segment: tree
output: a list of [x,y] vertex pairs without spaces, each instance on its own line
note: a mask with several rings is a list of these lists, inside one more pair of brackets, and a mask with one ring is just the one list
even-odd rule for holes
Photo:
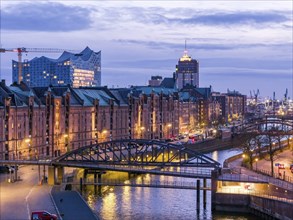
[[253,159],[255,155],[256,146],[257,146],[255,142],[255,138],[257,135],[256,133],[250,132],[248,133],[243,133],[239,135],[235,136],[235,137],[233,140],[233,145],[234,147],[242,150],[243,154],[244,162],[247,162],[249,166],[250,169],[252,169],[253,163]]
[[274,161],[278,158],[277,153],[277,152],[280,148],[275,143],[277,139],[277,134],[273,131],[271,131],[266,134],[264,139],[265,147],[264,146],[265,151],[268,155],[268,159],[264,158],[269,161],[270,161],[271,172],[271,176],[274,176]]

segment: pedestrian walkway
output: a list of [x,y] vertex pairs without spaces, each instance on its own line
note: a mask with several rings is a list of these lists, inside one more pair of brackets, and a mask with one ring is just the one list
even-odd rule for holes
[[[287,190],[293,191],[293,183],[291,182],[285,181],[282,179],[275,178],[267,175],[262,174],[253,170],[251,170],[242,166],[241,166],[243,159],[242,157],[238,157],[228,163],[228,168],[229,168],[234,171],[232,172],[237,172],[242,175],[241,176],[249,178],[253,177],[263,181],[267,181],[269,183],[277,186]],[[254,162],[253,167],[255,169],[259,169],[257,170],[263,169],[270,170],[270,161],[268,161],[263,159]],[[285,161],[289,160],[287,161],[293,160],[292,155],[292,151],[289,150],[285,150],[278,155],[279,160]],[[289,175],[289,170],[288,173]]]
[[79,194],[75,191],[60,191],[53,189],[52,191],[52,195],[56,205],[60,213],[63,220],[96,220],[98,219],[90,208]]

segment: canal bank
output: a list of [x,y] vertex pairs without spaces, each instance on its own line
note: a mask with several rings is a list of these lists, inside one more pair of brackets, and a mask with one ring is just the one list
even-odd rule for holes
[[[278,179],[258,173],[241,166],[242,162],[242,155],[240,154],[227,159],[224,163],[224,167],[220,175],[215,172],[212,182],[212,206],[213,210],[222,211],[231,211],[231,210],[256,214],[264,219],[272,219],[293,220],[293,212],[292,208],[293,204],[293,183],[284,181],[283,179]],[[258,161],[260,167],[265,167],[264,163],[268,163],[268,161]],[[284,155],[291,156],[291,151],[287,150],[281,153]]]
[[192,150],[194,150],[198,152],[206,154],[206,153],[210,153],[215,151],[226,150],[232,148],[233,148],[233,139],[230,138],[226,139],[221,139],[217,138],[215,139],[205,140],[205,141],[194,143],[185,143],[184,146]]
[[98,220],[98,218],[93,212],[87,203],[77,191],[69,191],[61,190],[61,185],[57,186],[54,186],[51,192],[52,197],[54,201],[60,215],[60,220]]

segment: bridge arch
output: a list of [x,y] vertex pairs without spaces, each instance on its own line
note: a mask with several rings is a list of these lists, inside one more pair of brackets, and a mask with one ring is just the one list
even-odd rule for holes
[[[269,118],[265,117],[267,118],[259,118],[252,121],[248,123],[244,123],[240,125],[236,126],[234,128],[236,132],[255,132],[256,130],[260,132],[264,132],[269,130],[269,126],[267,125],[274,125],[276,128],[281,126],[283,131],[285,126],[287,128],[284,130],[291,131],[293,130],[293,118],[285,118],[287,119],[281,118]],[[264,129],[261,128],[264,127]]]
[[220,167],[220,163],[200,153],[187,148],[181,145],[177,145],[172,143],[168,143],[156,140],[134,139],[125,139],[123,140],[115,140],[82,147],[67,153],[55,159],[52,163],[57,166],[61,164],[64,165],[68,164],[81,164],[106,165],[135,166],[153,166],[168,167],[172,166],[189,167],[204,167],[216,169]]

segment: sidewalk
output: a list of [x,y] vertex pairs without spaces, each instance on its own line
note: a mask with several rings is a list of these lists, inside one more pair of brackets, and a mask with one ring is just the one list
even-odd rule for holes
[[[242,177],[243,176],[247,178],[251,178],[252,177],[257,178],[261,180],[268,181],[269,183],[285,189],[288,190],[293,191],[293,183],[279,179],[266,175],[254,171],[241,166],[243,158],[242,157],[237,159],[236,159],[228,163],[228,168],[229,168],[234,171],[240,173]],[[270,161],[267,161],[263,159],[253,163],[253,168],[259,170],[266,170],[269,174],[270,168]],[[279,160],[285,163],[290,163],[290,160],[293,160],[292,153],[293,152],[289,150],[285,150],[278,155]],[[290,175],[289,170],[285,171]],[[276,174],[277,173],[277,169],[275,169]]]
[[59,191],[54,189],[56,188],[53,188],[52,193],[53,198],[63,220],[96,220],[98,219],[94,214],[93,212],[80,195],[75,191]]
[[54,214],[58,213],[57,212],[53,202],[50,195],[51,187],[47,185],[38,185],[38,177],[36,169],[32,169],[32,167],[28,166],[24,166],[19,168],[19,175],[22,179],[13,183],[8,183],[6,179],[6,174],[1,174],[0,191],[0,220],[30,220],[31,211],[38,210],[46,210]]

